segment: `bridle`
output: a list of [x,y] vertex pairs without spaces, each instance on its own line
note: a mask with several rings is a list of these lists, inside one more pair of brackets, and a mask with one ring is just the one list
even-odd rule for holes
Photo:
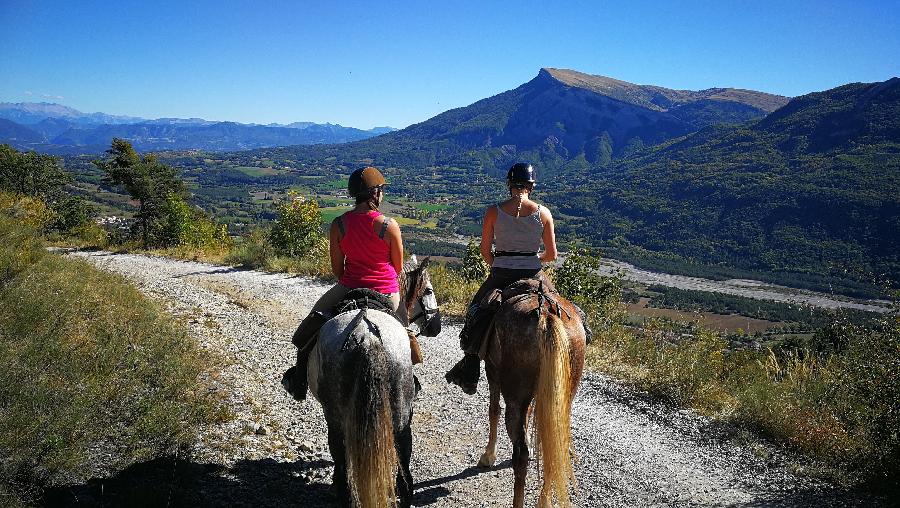
[[[439,324],[440,314],[433,288],[427,285],[421,289],[425,263],[408,272],[406,278],[407,286],[404,298],[407,319],[407,330],[416,337],[420,336],[426,331],[434,330],[435,320]],[[421,310],[410,317],[410,313],[415,306],[417,300]],[[422,324],[417,323],[423,318]]]

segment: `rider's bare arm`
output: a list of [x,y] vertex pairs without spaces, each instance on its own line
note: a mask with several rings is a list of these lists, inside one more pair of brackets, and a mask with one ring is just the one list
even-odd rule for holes
[[[403,248],[401,231],[399,225],[396,220],[390,220],[384,235],[383,240],[389,247],[390,262],[399,275],[402,272],[404,252]],[[374,226],[376,231],[380,231],[383,223],[386,219],[384,215],[375,220]]]
[[337,224],[341,217],[337,217],[332,221],[329,232],[329,248],[331,267],[332,272],[337,279],[340,279],[344,271],[344,255],[341,249],[340,244],[341,237],[340,228]]
[[557,256],[557,249],[555,237],[554,222],[550,211],[545,207],[541,207],[541,220],[543,224],[543,237],[544,251],[539,254],[539,259],[543,262],[551,262],[555,260]]
[[495,206],[491,206],[486,209],[484,216],[481,241],[480,246],[480,252],[484,260],[488,265],[489,267],[493,265],[494,257],[492,250],[492,246],[494,234],[494,228],[497,217],[497,209]]

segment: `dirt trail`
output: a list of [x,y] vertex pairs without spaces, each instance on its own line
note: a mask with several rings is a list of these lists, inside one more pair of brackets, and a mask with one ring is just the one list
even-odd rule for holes
[[[224,359],[217,381],[228,395],[235,420],[204,431],[189,461],[171,466],[178,481],[167,495],[167,504],[211,506],[331,506],[329,457],[322,411],[316,402],[296,403],[279,386],[280,375],[293,359],[295,353],[289,339],[294,327],[328,286],[310,279],[151,257],[92,252],[74,254],[105,270],[120,273],[185,320],[200,344]],[[841,491],[795,473],[799,463],[771,447],[751,440],[739,446],[730,434],[705,418],[654,403],[600,375],[586,374],[573,409],[574,441],[578,457],[576,505],[581,507],[674,506],[873,506],[878,500]],[[458,324],[446,323],[441,336],[422,341],[426,365],[415,367],[424,387],[415,408],[413,473],[416,484],[415,506],[454,507],[506,506],[511,502],[512,476],[509,440],[501,435],[497,467],[487,470],[474,467],[487,439],[487,397],[484,379],[475,398],[445,384],[443,374],[457,358]],[[136,489],[136,475],[147,474],[140,466],[121,475],[119,480]],[[531,469],[528,505],[535,505],[538,474]],[[80,497],[105,503],[84,487]]]

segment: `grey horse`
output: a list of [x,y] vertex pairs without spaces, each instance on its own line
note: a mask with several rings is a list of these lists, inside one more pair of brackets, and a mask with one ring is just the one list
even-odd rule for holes
[[411,507],[413,483],[409,465],[412,451],[411,423],[416,386],[412,368],[410,334],[436,336],[440,330],[440,315],[427,271],[428,257],[418,266],[413,258],[401,277],[401,304],[397,315],[403,323],[387,312],[365,308],[340,313],[324,324],[309,359],[308,378],[311,393],[322,405],[328,428],[328,443],[334,462],[333,484],[340,505],[364,508],[382,508],[388,506]]

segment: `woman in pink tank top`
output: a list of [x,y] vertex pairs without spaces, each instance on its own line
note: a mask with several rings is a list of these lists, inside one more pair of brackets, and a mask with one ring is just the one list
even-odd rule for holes
[[399,287],[398,274],[402,271],[403,249],[401,233],[398,224],[377,210],[383,199],[386,182],[380,171],[373,167],[365,167],[351,174],[348,184],[348,193],[357,200],[354,209],[336,218],[332,223],[329,232],[331,269],[339,282],[323,295],[313,307],[312,312],[302,321],[294,335],[292,341],[298,348],[297,366],[285,373],[283,383],[295,399],[304,400],[307,389],[307,361],[318,331],[327,320],[326,314],[351,289],[368,288],[388,296],[396,312],[399,305]]

